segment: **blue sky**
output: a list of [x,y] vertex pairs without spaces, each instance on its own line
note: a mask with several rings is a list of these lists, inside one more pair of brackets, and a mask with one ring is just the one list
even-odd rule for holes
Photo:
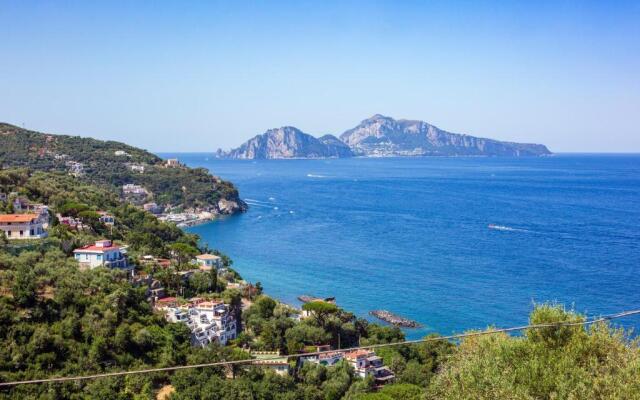
[[450,131],[507,140],[545,143],[554,151],[601,151],[640,152],[640,2],[411,2],[351,2],[347,1],[285,2],[57,2],[1,1],[0,6],[0,120],[32,129],[124,141],[154,151],[212,151],[237,145],[269,128],[290,124],[312,134],[338,134],[377,112],[398,118],[422,119]]

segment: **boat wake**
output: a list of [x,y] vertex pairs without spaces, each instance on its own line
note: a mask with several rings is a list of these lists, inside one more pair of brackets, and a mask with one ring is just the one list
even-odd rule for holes
[[255,207],[272,208],[272,206],[268,204],[261,203],[257,203],[245,200],[246,203],[251,206]]
[[[270,204],[268,202],[260,200],[245,198],[247,199],[243,199],[247,202],[258,203],[266,204]],[[272,199],[271,197],[270,199]]]
[[488,227],[489,229],[501,231],[516,232],[531,232],[531,231],[524,229],[519,228],[515,228],[507,226],[491,224],[489,224]]
[[329,176],[308,173],[307,176],[307,177],[314,178],[329,178]]

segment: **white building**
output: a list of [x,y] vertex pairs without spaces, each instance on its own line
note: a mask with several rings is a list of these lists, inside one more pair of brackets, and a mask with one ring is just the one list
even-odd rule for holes
[[191,329],[191,345],[203,347],[215,342],[224,345],[230,340],[235,339],[237,334],[237,327],[235,318],[227,305],[219,301],[194,301],[184,306],[176,307],[169,306],[163,308],[166,313],[166,319],[171,322],[179,322],[184,323]]
[[180,165],[179,161],[177,158],[173,158],[171,159],[167,159],[165,162],[165,166],[169,168],[173,168],[181,166]]
[[273,370],[276,374],[284,376],[289,374],[289,365],[287,356],[281,356],[280,352],[258,351],[257,352],[251,351],[251,356],[256,360],[251,363],[253,365],[265,367]]
[[201,270],[206,271],[210,270],[214,268],[218,269],[222,267],[222,261],[221,257],[211,254],[202,254],[196,256],[196,261],[199,266]]
[[130,168],[132,172],[144,173],[145,169],[145,166],[143,165],[136,164],[132,164],[128,167]]
[[46,237],[47,234],[43,227],[43,223],[40,219],[38,214],[30,213],[25,214],[10,214],[0,215],[0,228],[8,239],[40,239]]
[[145,195],[147,194],[147,190],[143,187],[139,185],[133,184],[126,184],[122,186],[123,193],[126,195],[126,194]]
[[154,202],[151,202],[143,204],[143,209],[153,214],[158,214],[162,213],[163,209],[163,208],[156,203]]
[[114,244],[109,240],[99,240],[92,245],[88,245],[74,250],[74,257],[79,263],[81,267],[87,267],[92,269],[101,266],[105,266],[111,268],[129,269],[126,253],[123,247]]
[[113,226],[115,223],[115,217],[107,212],[103,211],[97,211],[100,216],[99,220],[104,224],[109,226]]
[[69,173],[74,176],[80,176],[84,174],[84,165],[81,163],[73,161],[68,161],[64,164],[69,168]]
[[383,365],[383,360],[372,351],[363,349],[360,349],[344,353],[344,357],[353,367],[357,375],[363,378],[370,376],[374,378],[377,385],[382,385],[391,382],[395,379],[395,376],[389,368]]
[[42,223],[44,228],[47,229],[50,221],[49,207],[47,205],[39,204],[28,204],[28,210],[33,213],[38,215],[38,220]]
[[327,352],[315,355],[305,357],[301,358],[301,362],[305,363],[309,362],[315,364],[327,366],[332,366],[336,364],[340,361],[344,359],[344,352],[340,351],[335,351],[331,352]]

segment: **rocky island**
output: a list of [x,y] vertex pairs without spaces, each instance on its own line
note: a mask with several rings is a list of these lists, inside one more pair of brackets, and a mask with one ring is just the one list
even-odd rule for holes
[[357,156],[372,157],[431,156],[542,156],[552,154],[545,145],[539,144],[508,142],[448,132],[426,122],[417,120],[396,119],[378,114],[364,120],[355,127],[344,132],[339,137],[328,135],[317,138],[290,126],[268,130],[264,134],[256,136],[237,148],[229,151],[218,150],[216,156],[220,158],[239,159],[331,158],[341,158]]

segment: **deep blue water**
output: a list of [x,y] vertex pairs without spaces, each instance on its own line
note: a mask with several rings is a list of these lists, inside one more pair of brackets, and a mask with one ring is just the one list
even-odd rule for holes
[[[267,293],[293,305],[298,295],[336,296],[339,305],[364,317],[372,309],[384,308],[423,323],[426,328],[406,331],[411,339],[430,332],[451,333],[490,325],[505,326],[525,323],[534,302],[556,301],[590,314],[600,314],[640,307],[640,155],[561,155],[545,158],[416,158],[317,160],[219,161],[206,154],[177,154],[177,158],[191,166],[201,166],[235,183],[251,207],[248,213],[189,229],[201,236],[202,240],[230,255],[240,273],[248,280],[262,282]],[[640,328],[640,320],[629,319],[624,325]],[[489,229],[488,224],[503,226],[504,230]]]

